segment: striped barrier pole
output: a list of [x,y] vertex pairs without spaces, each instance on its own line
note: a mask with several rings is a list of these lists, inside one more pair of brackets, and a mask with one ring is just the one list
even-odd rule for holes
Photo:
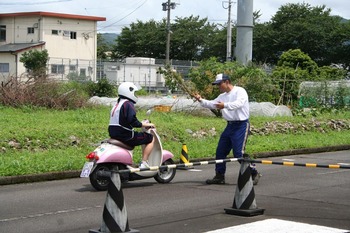
[[175,169],[188,167],[205,165],[230,162],[235,162],[243,160],[242,158],[229,158],[227,159],[214,160],[204,161],[195,162],[180,164],[175,164],[156,166],[151,166],[148,168],[135,168],[125,169],[116,171],[114,172],[123,173],[134,173],[144,171],[156,171],[164,169]]
[[307,163],[296,163],[288,161],[278,162],[279,161],[263,160],[254,160],[248,159],[245,161],[248,161],[252,163],[257,163],[270,165],[274,165],[293,166],[310,167],[314,168],[318,167],[319,168],[341,169],[350,169],[350,165],[340,164],[325,164]]
[[309,167],[329,168],[336,169],[350,169],[350,165],[334,164],[326,165],[322,164],[308,163],[296,163],[288,161],[280,162],[276,161],[264,160],[259,160],[244,158],[226,158],[228,159],[214,160],[202,161],[186,163],[175,164],[156,166],[152,166],[148,168],[137,168],[125,169],[116,171],[114,172],[123,173],[133,173],[143,171],[155,171],[163,169],[179,169],[188,167],[205,165],[222,163],[231,162],[237,162],[244,161],[252,163],[256,163],[272,165],[296,166]]

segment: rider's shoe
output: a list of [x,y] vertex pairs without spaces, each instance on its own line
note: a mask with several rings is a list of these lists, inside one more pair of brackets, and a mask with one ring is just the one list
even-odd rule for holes
[[208,179],[206,180],[206,184],[225,184],[225,176],[223,174],[217,173],[216,174],[213,179]]
[[261,176],[263,176],[258,172],[256,172],[256,173],[252,175],[253,185],[257,185]]
[[140,170],[142,168],[150,168],[149,163],[148,165],[148,161],[142,161],[139,166]]

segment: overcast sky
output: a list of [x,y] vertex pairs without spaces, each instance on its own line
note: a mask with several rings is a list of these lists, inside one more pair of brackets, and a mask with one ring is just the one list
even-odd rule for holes
[[[162,11],[162,3],[168,0],[0,0],[0,13],[26,12],[33,11],[43,11],[94,16],[106,17],[106,21],[98,23],[99,32],[110,32],[119,33],[121,28],[139,20],[146,22],[152,19],[159,21],[167,17],[166,11]],[[210,22],[225,24],[228,18],[228,13],[227,6],[229,0],[225,1],[219,0],[171,0],[177,4],[175,9],[171,11],[171,19],[178,17],[200,16],[200,18],[207,17]],[[350,13],[349,0],[311,0],[307,1],[297,0],[253,0],[254,11],[260,10],[261,14],[260,21],[262,22],[269,21],[280,7],[288,3],[299,3],[306,2],[313,6],[326,5],[327,8],[331,8],[332,15],[337,15],[350,20]],[[231,15],[231,19],[235,22],[237,14],[236,5],[237,7],[237,0],[232,0],[233,4]]]

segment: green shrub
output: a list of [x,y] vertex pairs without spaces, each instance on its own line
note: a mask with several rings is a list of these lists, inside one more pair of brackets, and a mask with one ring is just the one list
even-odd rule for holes
[[97,82],[88,82],[87,85],[87,91],[90,97],[94,96],[105,97],[115,97],[117,94],[116,87],[109,82],[106,78],[102,78]]

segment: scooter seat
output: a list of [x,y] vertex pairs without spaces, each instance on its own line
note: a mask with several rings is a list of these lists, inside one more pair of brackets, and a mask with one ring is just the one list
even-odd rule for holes
[[120,141],[115,139],[110,138],[106,140],[107,142],[108,143],[109,143],[113,145],[119,146],[125,149],[129,150],[133,150],[134,148],[134,146],[130,146]]

